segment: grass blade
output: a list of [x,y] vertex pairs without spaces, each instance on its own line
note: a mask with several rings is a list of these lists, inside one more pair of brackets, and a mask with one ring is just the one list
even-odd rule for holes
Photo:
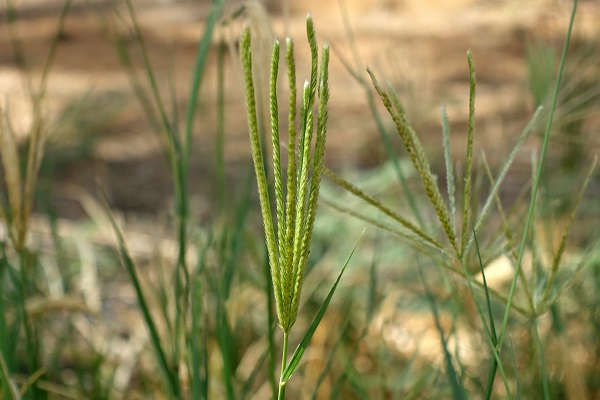
[[4,357],[3,352],[0,352],[0,380],[2,384],[2,394],[4,399],[5,395],[7,399],[15,400],[19,400],[21,397],[17,388],[10,378],[10,373],[6,362]]
[[523,233],[519,251],[519,255],[516,267],[516,271],[510,289],[498,342],[498,346],[501,347],[507,328],[509,315],[516,288],[517,283],[529,234],[530,227],[533,217],[536,200],[541,180],[542,172],[548,146],[549,138],[558,97],[559,90],[565,63],[567,50],[569,45],[577,9],[578,4],[578,0],[575,0],[573,7],[568,29],[564,44],[554,93],[543,141],[542,148],[533,185],[529,209]]
[[363,231],[355,243],[353,248],[330,291],[314,318],[303,338],[291,357],[289,362],[285,367],[282,373],[281,381],[284,385],[297,368],[301,359],[326,311],[343,274],[349,263],[354,253],[361,238],[364,233],[364,228]]
[[446,370],[453,394],[453,399],[467,399],[462,383],[459,381],[459,377],[453,363],[451,354],[448,349],[448,344],[445,335],[444,330],[441,325],[439,314],[434,296],[427,284],[421,267],[419,265],[418,269],[425,291],[426,296],[431,309],[437,331],[439,332],[445,362]]
[[110,210],[106,207],[106,214],[117,238],[118,249],[127,272],[133,284],[136,295],[145,323],[150,335],[151,342],[157,357],[159,366],[168,384],[171,394],[176,398],[180,398],[181,394],[181,390],[176,372],[170,366],[163,348],[156,325],[153,319],[147,302],[133,261],[126,246],[123,235],[116,222],[114,216]]

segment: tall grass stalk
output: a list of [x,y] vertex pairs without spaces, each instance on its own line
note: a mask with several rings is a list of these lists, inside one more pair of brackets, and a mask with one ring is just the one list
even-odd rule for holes
[[[283,345],[281,361],[281,370],[277,398],[284,399],[287,382],[296,368],[326,309],[344,270],[345,266],[298,347],[288,362],[289,333],[296,321],[317,208],[321,178],[323,172],[327,129],[329,89],[328,80],[329,46],[325,44],[322,48],[319,72],[318,50],[313,22],[309,15],[306,21],[307,37],[311,52],[311,79],[305,82],[302,91],[299,127],[296,131],[296,81],[292,39],[286,39],[286,58],[290,91],[288,119],[289,126],[288,159],[285,194],[282,168],[277,87],[280,53],[280,44],[276,39],[273,46],[270,70],[269,99],[274,184],[275,222],[272,213],[273,206],[270,199],[260,136],[252,68],[251,34],[248,26],[244,31],[241,46],[241,55],[246,87],[246,101],[251,148],[258,188],[277,314],[279,325],[283,332]],[[314,111],[317,94],[319,99],[316,117]],[[313,133],[316,118],[316,138]]]
[[498,348],[501,347],[507,330],[508,320],[512,303],[514,298],[515,290],[523,260],[529,235],[530,228],[536,204],[536,200],[542,176],[543,167],[546,156],[553,119],[556,106],[567,53],[578,5],[578,0],[574,2],[568,29],[565,39],[558,71],[554,93],[549,114],[541,150],[535,178],[533,183],[529,208],[518,253],[518,257],[516,265],[516,272],[512,281],[501,327],[498,342]]
[[[152,340],[159,359],[159,363],[170,387],[171,394],[178,398],[181,394],[178,369],[183,356],[181,344],[187,341],[189,328],[190,301],[199,294],[193,295],[199,284],[191,281],[190,269],[186,257],[188,252],[189,234],[189,195],[188,191],[189,165],[193,134],[198,108],[199,91],[202,83],[214,32],[222,14],[225,2],[221,0],[212,1],[203,34],[198,43],[194,67],[191,78],[183,131],[179,129],[177,110],[175,103],[172,115],[168,115],[142,32],[132,2],[127,0],[125,4],[133,29],[134,37],[137,43],[145,77],[140,77],[137,72],[126,41],[118,32],[114,34],[115,45],[121,61],[128,73],[132,87],[153,125],[160,132],[172,175],[176,205],[178,254],[173,275],[173,285],[166,285],[172,288],[174,314],[173,318],[169,318],[168,308],[165,308],[165,322],[171,335],[169,346],[171,353],[169,357],[163,354],[166,347],[159,336],[152,333],[155,323],[151,314],[145,314],[145,321],[150,331]],[[207,377],[202,378],[197,370],[192,370],[194,393],[207,393]],[[202,350],[204,346],[192,339],[187,346]],[[144,294],[140,289],[137,294],[140,305],[147,302]],[[202,368],[198,359],[194,357],[191,361],[193,368]],[[113,8],[118,19],[124,20],[115,4]],[[198,327],[197,316],[193,316],[192,326]],[[193,305],[194,312],[200,312],[199,305]],[[218,90],[224,90],[221,84]]]

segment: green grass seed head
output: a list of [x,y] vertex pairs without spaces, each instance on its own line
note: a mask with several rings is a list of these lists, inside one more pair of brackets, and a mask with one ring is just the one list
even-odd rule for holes
[[[274,176],[275,222],[273,220],[259,136],[252,72],[252,59],[249,28],[245,30],[242,40],[242,61],[246,86],[246,98],[251,146],[258,187],[279,323],[284,332],[288,333],[296,320],[318,201],[320,183],[323,170],[328,113],[327,106],[329,97],[328,76],[329,47],[324,44],[321,57],[321,68],[319,72],[318,51],[312,19],[307,16],[307,36],[311,51],[311,77],[303,87],[299,126],[296,131],[296,82],[292,40],[286,39],[286,60],[290,92],[289,108],[288,160],[284,195],[284,188],[280,143],[280,127],[278,121],[277,79],[279,64],[280,46],[278,41],[274,42],[271,64],[271,77],[269,85],[269,97]],[[313,143],[315,124],[314,108],[318,93],[319,103],[316,118],[316,138]]]

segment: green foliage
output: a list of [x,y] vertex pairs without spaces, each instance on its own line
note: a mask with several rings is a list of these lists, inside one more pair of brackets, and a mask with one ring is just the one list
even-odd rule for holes
[[[354,49],[352,64],[340,56],[341,63],[361,87],[390,163],[373,172],[359,171],[347,179],[325,167],[329,96],[329,45],[318,48],[312,18],[306,20],[311,76],[298,91],[293,39],[273,43],[270,64],[261,64],[247,27],[240,42],[253,169],[233,184],[226,175],[228,44],[220,28],[245,15],[246,4],[224,18],[225,1],[212,0],[198,45],[184,106],[165,96],[132,2],[111,2],[107,14],[99,14],[149,122],[161,139],[170,170],[174,203],[173,212],[158,216],[146,233],[154,239],[150,254],[138,255],[139,239],[131,228],[136,219],[97,205],[87,194],[78,198],[93,223],[69,223],[66,233],[49,197],[36,189],[40,166],[59,167],[91,153],[94,134],[103,132],[121,104],[123,98],[86,93],[64,108],[53,123],[40,112],[50,71],[71,4],[66,0],[39,80],[35,79],[18,34],[19,13],[8,0],[5,17],[16,62],[24,74],[34,116],[28,144],[20,148],[8,117],[8,103],[2,103],[0,146],[5,191],[0,215],[7,234],[0,245],[0,399],[99,399],[137,397],[210,399],[293,398],[525,398],[537,393],[546,398],[583,398],[599,384],[592,368],[576,362],[570,352],[575,331],[589,353],[600,356],[598,312],[600,278],[598,229],[585,240],[590,248],[578,254],[569,250],[569,237],[580,229],[579,204],[586,204],[586,187],[595,183],[596,162],[577,167],[576,191],[554,184],[546,172],[557,165],[548,146],[553,131],[568,127],[571,119],[591,112],[596,86],[572,83],[583,64],[595,66],[593,55],[577,57],[575,67],[564,66],[572,21],[559,64],[550,48],[540,45],[530,48],[529,75],[534,102],[550,106],[548,114],[538,108],[499,167],[478,159],[475,144],[476,79],[473,57],[468,51],[469,95],[464,160],[455,160],[449,144],[456,145],[445,106],[441,110],[441,142],[445,182],[438,181],[433,163],[408,117],[398,92],[369,69],[370,82]],[[192,140],[202,104],[201,92],[213,54],[217,72],[215,168],[218,203],[209,218],[197,221],[188,184],[193,177]],[[531,181],[507,210],[501,188],[528,138],[541,126],[546,123],[540,153],[532,158]],[[104,329],[115,311],[108,303],[122,295],[136,327],[130,331]],[[491,262],[505,258],[513,272],[503,286],[493,281]],[[36,193],[47,211],[50,234],[39,233],[34,204]],[[268,93],[270,125],[264,128],[258,121],[260,89]],[[569,203],[558,215],[548,199],[553,190],[569,192]],[[285,58],[287,83],[284,112],[278,82],[280,60]],[[376,102],[381,101],[399,135],[391,137]],[[90,300],[90,267],[97,290],[104,289],[97,304]],[[271,73],[265,88],[253,78],[253,70]],[[350,235],[362,229],[365,246],[349,243]],[[255,215],[263,218],[264,238],[255,234]],[[113,245],[97,235],[110,225]],[[401,193],[406,207],[399,209],[389,206]],[[347,14],[343,15],[351,45],[356,48]],[[407,156],[394,152],[394,139],[403,145]],[[252,197],[256,177],[260,212]],[[416,321],[430,323],[410,332]],[[174,250],[172,255],[163,250],[163,240]],[[363,231],[364,223],[380,229]],[[476,356],[464,356],[475,345]],[[433,336],[433,352],[425,341]]]

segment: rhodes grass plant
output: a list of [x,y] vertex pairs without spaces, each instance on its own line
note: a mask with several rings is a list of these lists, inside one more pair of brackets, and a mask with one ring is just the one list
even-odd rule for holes
[[[424,223],[420,216],[425,214],[425,202],[415,214],[416,222],[389,207],[329,170],[324,171],[335,183],[376,209],[394,222],[390,224],[331,202],[333,207],[398,235],[420,253],[428,257],[456,303],[463,302],[465,311],[473,304],[482,326],[482,337],[488,343],[490,351],[490,366],[487,379],[483,380],[483,397],[490,399],[494,391],[494,384],[497,374],[501,377],[506,396],[511,399],[520,397],[519,375],[512,346],[508,350],[506,343],[511,330],[509,324],[517,313],[529,320],[531,339],[538,364],[536,374],[540,385],[535,388],[550,399],[550,387],[545,359],[545,349],[539,328],[540,318],[549,311],[555,324],[560,325],[557,301],[586,260],[575,267],[565,260],[564,253],[567,239],[579,204],[595,168],[595,161],[583,179],[582,188],[574,195],[573,206],[557,247],[550,251],[549,262],[544,262],[533,230],[541,202],[539,198],[542,175],[562,74],[577,8],[575,1],[555,84],[539,156],[533,167],[528,207],[505,212],[499,198],[500,187],[519,149],[529,135],[540,125],[536,123],[542,115],[540,106],[523,131],[496,178],[492,177],[489,168],[485,165],[490,184],[487,197],[481,201],[474,176],[474,142],[476,82],[473,58],[469,51],[467,55],[470,77],[469,115],[462,191],[457,190],[458,186],[450,150],[450,130],[446,109],[442,108],[442,138],[446,171],[446,201],[417,135],[411,125],[399,96],[391,85],[382,85],[368,68],[372,84],[393,121],[401,141],[422,185],[425,195],[408,192],[405,197],[423,196],[427,198],[431,207],[429,215],[434,215],[436,220]],[[416,262],[439,334],[448,383],[454,399],[465,398],[467,392],[464,381],[465,373],[459,357],[449,348],[448,335],[439,323],[439,306],[432,295],[431,284],[432,276],[423,272],[421,264]],[[486,265],[501,255],[507,256],[514,270],[510,284],[506,291],[493,290],[486,283]],[[500,217],[501,229],[487,227],[495,206]],[[460,279],[468,289],[467,296],[460,296],[460,286],[455,285],[451,275]],[[528,254],[533,256],[533,270],[525,272],[523,265]],[[516,382],[509,379],[512,373]],[[562,274],[561,283],[556,279]]]
[[[329,48],[327,44],[322,47],[320,72],[318,64],[318,52],[313,22],[309,15],[306,22],[308,40],[311,51],[311,78],[303,86],[299,126],[296,131],[296,88],[295,65],[292,39],[286,39],[286,58],[290,91],[288,127],[289,131],[286,193],[284,194],[281,161],[280,127],[278,121],[277,79],[280,54],[280,43],[274,40],[270,73],[269,95],[274,183],[275,222],[273,218],[263,153],[260,141],[252,69],[251,37],[249,27],[244,30],[241,47],[241,54],[246,86],[246,98],[250,139],[261,207],[277,315],[283,335],[282,359],[278,398],[283,400],[287,382],[297,366],[327,307],[348,262],[344,266],[338,278],[298,347],[288,363],[287,357],[289,334],[296,320],[317,208],[321,178],[324,168],[324,162],[328,112],[327,105],[329,97],[328,76]],[[316,102],[317,92],[319,97],[315,142],[313,147],[314,115],[313,108]]]

